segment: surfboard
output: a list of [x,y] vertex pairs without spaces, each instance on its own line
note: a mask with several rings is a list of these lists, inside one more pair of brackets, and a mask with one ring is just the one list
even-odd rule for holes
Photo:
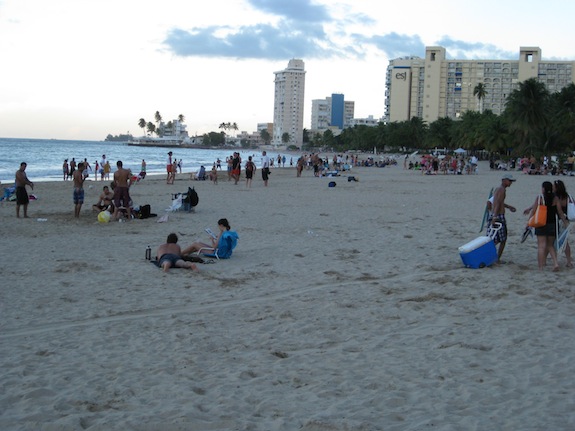
[[[485,224],[488,218],[489,212],[489,210],[486,202],[485,207],[483,217],[481,224],[481,226],[479,232],[481,232],[484,230]],[[487,200],[488,200],[493,196],[493,192],[494,188],[492,188],[490,192]]]

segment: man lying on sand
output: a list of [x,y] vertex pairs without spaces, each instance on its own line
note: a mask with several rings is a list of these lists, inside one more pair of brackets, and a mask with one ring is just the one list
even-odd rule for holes
[[160,268],[161,267],[165,273],[172,267],[185,268],[195,271],[199,271],[197,267],[194,263],[185,261],[182,258],[181,248],[177,244],[178,238],[175,233],[170,233],[167,238],[167,242],[159,246],[157,252],[157,256]]

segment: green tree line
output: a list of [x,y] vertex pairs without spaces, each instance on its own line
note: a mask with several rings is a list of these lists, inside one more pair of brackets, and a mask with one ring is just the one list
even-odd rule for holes
[[490,152],[520,156],[536,156],[566,153],[575,150],[575,83],[563,88],[560,92],[550,93],[544,84],[535,79],[530,79],[521,83],[508,97],[505,110],[500,116],[487,109],[483,109],[483,100],[487,93],[484,87],[476,88],[474,93],[478,99],[479,111],[465,111],[457,121],[445,117],[428,124],[416,116],[410,120],[385,124],[381,122],[377,127],[359,126],[344,129],[340,135],[336,136],[329,130],[320,135],[311,136],[304,130],[305,145],[310,148],[329,147],[337,151],[356,150],[371,151],[375,148],[379,151],[397,151],[413,149],[423,149],[444,148],[453,149],[461,147],[467,150],[485,150]]

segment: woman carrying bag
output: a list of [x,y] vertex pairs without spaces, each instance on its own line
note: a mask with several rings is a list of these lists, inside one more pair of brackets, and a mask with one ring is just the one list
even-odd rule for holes
[[556,251],[554,246],[554,242],[556,237],[556,216],[559,216],[567,227],[568,221],[566,215],[561,207],[559,199],[553,192],[553,186],[551,182],[546,181],[542,183],[541,195],[538,195],[530,210],[529,215],[530,220],[538,211],[538,206],[544,206],[546,210],[545,224],[539,227],[535,227],[535,235],[537,236],[538,252],[537,258],[539,270],[543,270],[546,264],[547,256],[550,255],[553,260],[553,271],[559,271],[559,265]]
[[[572,201],[572,199],[566,190],[564,182],[560,180],[556,180],[553,184],[554,192],[558,199],[562,210],[566,214],[568,219],[572,220],[569,214],[568,207]],[[573,267],[570,247],[568,239],[564,249],[566,258],[567,260],[566,267],[570,268]]]

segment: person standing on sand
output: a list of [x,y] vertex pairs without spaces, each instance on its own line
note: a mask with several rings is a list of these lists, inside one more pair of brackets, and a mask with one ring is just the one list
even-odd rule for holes
[[178,238],[175,233],[170,233],[167,238],[167,242],[159,246],[156,254],[159,265],[165,273],[172,267],[192,269],[194,271],[199,271],[197,267],[194,263],[182,260],[182,252],[180,246],[177,244]]
[[106,161],[104,167],[104,176],[105,180],[109,180],[109,176],[111,171],[111,167],[109,161]]
[[270,159],[267,155],[266,151],[262,151],[262,178],[264,182],[264,186],[268,186],[269,175],[270,169]]
[[26,189],[26,185],[29,185],[33,191],[34,186],[32,182],[28,179],[25,171],[28,163],[22,162],[18,171],[16,171],[15,178],[15,183],[16,191],[15,189],[16,199],[16,214],[18,219],[20,216],[20,206],[23,206],[23,217],[28,219],[27,210],[29,201],[29,197]]
[[107,162],[105,154],[103,154],[100,163],[100,170],[99,172],[101,177],[101,181],[105,179],[105,166]]
[[[555,180],[553,184],[553,189],[555,194],[559,200],[560,205],[562,210],[564,214],[567,214],[568,205],[570,197],[566,190],[564,182],[560,180]],[[567,260],[566,267],[571,268],[573,267],[570,246],[568,240],[566,240],[567,242],[564,249],[565,255]]]
[[557,254],[554,244],[556,237],[556,216],[562,219],[565,226],[567,227],[569,223],[565,214],[562,209],[560,200],[553,191],[553,184],[548,181],[543,181],[541,188],[541,194],[537,196],[534,203],[530,208],[528,217],[533,216],[538,206],[541,196],[543,196],[543,203],[547,208],[547,216],[545,226],[535,228],[535,234],[537,238],[538,250],[537,258],[539,270],[543,270],[546,264],[547,256],[550,255],[553,261],[553,272],[559,271],[559,266]]
[[74,213],[75,218],[79,218],[82,205],[84,201],[84,193],[83,184],[87,177],[83,173],[85,169],[85,166],[83,162],[78,164],[78,169],[74,172],[73,177],[73,183],[74,187],[73,191]]
[[121,207],[125,209],[129,218],[130,214],[130,204],[129,185],[131,174],[129,170],[123,168],[123,164],[122,161],[117,161],[117,170],[114,174],[114,206],[115,206],[113,218],[117,221]]
[[252,156],[249,156],[245,166],[246,180],[246,186],[247,188],[251,188],[253,176],[256,170],[256,168],[255,164],[252,160]]
[[65,181],[67,180],[69,176],[69,172],[68,159],[65,159],[62,167],[63,173],[63,180]]
[[496,188],[493,194],[493,200],[492,211],[488,219],[487,227],[488,229],[495,223],[500,223],[501,227],[498,231],[494,238],[494,243],[499,244],[498,255],[498,261],[499,263],[506,244],[507,234],[507,227],[505,217],[505,210],[506,208],[513,212],[517,211],[515,207],[505,204],[506,192],[506,188],[510,186],[516,179],[510,174],[505,174],[502,178],[500,186]]
[[173,184],[173,182],[170,182],[170,181],[172,177],[172,171],[173,167],[172,154],[173,154],[171,151],[167,153],[168,155],[168,159],[166,165],[167,176],[166,183],[169,184]]

